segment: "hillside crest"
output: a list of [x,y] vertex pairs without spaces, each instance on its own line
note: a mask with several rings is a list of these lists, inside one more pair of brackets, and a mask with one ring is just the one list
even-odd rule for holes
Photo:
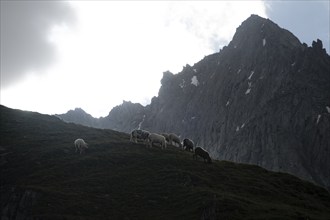
[[[14,110],[0,105],[0,170],[1,174],[0,201],[0,215],[2,219],[160,219],[330,219],[330,195],[326,190],[288,174],[271,172],[257,166],[223,161],[215,161],[208,165],[201,160],[194,160],[191,152],[185,152],[171,146],[164,150],[157,147],[147,148],[141,143],[137,144],[130,142],[128,134],[104,129],[96,129],[64,122],[55,117],[31,112]],[[73,141],[78,137],[83,139],[90,145],[86,153],[81,155],[75,152]]]

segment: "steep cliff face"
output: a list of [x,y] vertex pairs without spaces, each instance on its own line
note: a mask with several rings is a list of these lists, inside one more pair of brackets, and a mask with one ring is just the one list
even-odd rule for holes
[[175,75],[165,71],[158,97],[153,98],[150,105],[136,109],[124,104],[115,108],[113,114],[108,116],[107,120],[112,122],[109,128],[127,132],[135,128],[140,128],[156,132],[175,132],[183,138],[191,138],[194,142],[210,151],[214,158],[246,163],[256,164],[271,170],[288,172],[305,179],[313,181],[330,189],[330,58],[324,49],[320,40],[313,42],[312,47],[302,44],[293,34],[267,19],[252,15],[238,27],[232,41],[218,53],[207,56],[202,60],[192,66],[187,65],[181,72]]
[[271,170],[288,172],[330,188],[330,58],[322,47],[322,41],[313,42],[312,48],[302,43],[290,32],[281,28],[270,20],[253,15],[238,27],[235,35],[229,45],[218,53],[208,56],[193,66],[187,65],[177,76],[169,72],[164,73],[159,94],[146,109],[146,116],[142,128],[162,132],[175,132],[184,137],[188,137],[208,149],[215,158],[260,165]]

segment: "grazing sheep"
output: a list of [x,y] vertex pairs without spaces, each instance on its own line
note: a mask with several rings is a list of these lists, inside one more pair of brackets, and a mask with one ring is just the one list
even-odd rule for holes
[[169,134],[167,133],[161,133],[161,135],[165,137],[166,141],[169,142]]
[[81,155],[88,147],[88,145],[84,140],[79,138],[80,139],[76,139],[74,142],[75,147],[76,151],[74,152],[78,152],[79,151]]
[[204,160],[204,162],[212,163],[212,161],[210,157],[208,152],[204,149],[200,147],[196,147],[195,152],[193,156],[193,158],[197,160],[197,156],[199,156],[203,158]]
[[166,149],[167,145],[166,147],[166,140],[164,136],[154,133],[152,133],[148,136],[147,140],[146,145],[151,147],[149,148],[151,148],[154,143],[159,143],[162,149]]
[[183,149],[186,149],[184,150],[193,152],[194,148],[194,142],[192,140],[185,138],[183,141]]
[[130,141],[137,143],[137,139],[143,140],[145,142],[150,133],[148,131],[142,130],[137,130],[139,129],[135,130],[134,130],[131,132]]
[[175,134],[171,133],[170,135],[169,133],[169,142],[171,145],[176,146],[175,144],[178,144],[181,149],[182,145],[179,137]]

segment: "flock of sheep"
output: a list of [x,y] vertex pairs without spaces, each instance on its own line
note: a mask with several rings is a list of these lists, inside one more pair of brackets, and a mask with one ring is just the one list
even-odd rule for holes
[[183,139],[182,144],[180,140],[180,139],[176,134],[170,133],[171,134],[163,133],[161,134],[151,133],[147,131],[143,130],[133,130],[130,137],[130,141],[137,143],[137,140],[141,140],[145,143],[147,147],[152,147],[154,143],[155,144],[159,144],[162,149],[166,149],[168,143],[174,146],[177,146],[185,150],[189,151],[194,152],[193,157],[196,160],[198,156],[204,159],[204,162],[212,163],[212,161],[210,157],[208,152],[204,149],[200,147],[198,147],[194,148],[194,142],[191,140],[187,138]]
[[[194,152],[193,157],[196,160],[198,156],[204,159],[204,162],[211,163],[212,163],[212,161],[210,157],[208,152],[204,149],[200,147],[198,147],[194,148],[194,142],[191,140],[186,138],[181,142],[179,137],[175,134],[171,133],[172,134],[163,133],[161,134],[151,133],[147,131],[138,129],[132,131],[130,137],[130,141],[137,143],[138,141],[139,140],[144,142],[142,143],[146,144],[146,146],[151,148],[154,144],[159,144],[162,149],[166,149],[168,144],[170,144],[174,146],[177,146],[185,150],[189,151]],[[78,150],[81,155],[88,147],[88,144],[82,139],[79,138],[74,141],[74,145],[77,153],[78,152]]]

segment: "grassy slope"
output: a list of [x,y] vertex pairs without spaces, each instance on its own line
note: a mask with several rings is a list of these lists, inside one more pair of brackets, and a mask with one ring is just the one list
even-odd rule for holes
[[[212,164],[205,164],[201,161],[194,161],[191,154],[171,147],[164,151],[159,148],[146,149],[143,145],[130,143],[128,134],[107,130],[94,129],[62,122],[56,118],[35,113],[12,110],[0,106],[1,113],[0,142],[1,194],[14,186],[21,189],[29,189],[39,194],[32,210],[33,215],[49,219],[106,219],[198,219],[202,216],[221,219],[330,219],[330,194],[321,188],[287,174],[271,172],[256,166],[235,163],[224,161],[216,161]],[[86,154],[81,155],[74,153],[73,142],[78,137],[84,138],[90,146]]]

